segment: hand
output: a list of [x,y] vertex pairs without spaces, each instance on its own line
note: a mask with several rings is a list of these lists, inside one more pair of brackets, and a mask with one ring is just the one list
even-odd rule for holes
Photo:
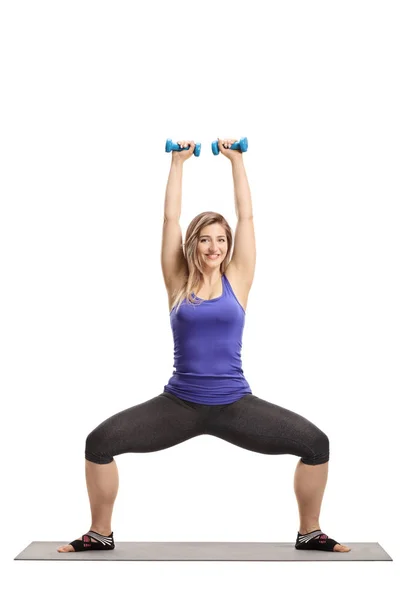
[[184,140],[182,141],[177,141],[177,143],[181,148],[185,147],[190,146],[187,150],[176,151],[172,151],[172,161],[178,161],[182,163],[193,155],[195,148],[195,143],[192,139],[191,141]]
[[229,149],[232,144],[239,140],[233,139],[223,139],[217,138],[218,142],[218,147],[221,153],[232,161],[233,160],[239,157],[242,157],[242,152],[239,150],[231,150]]

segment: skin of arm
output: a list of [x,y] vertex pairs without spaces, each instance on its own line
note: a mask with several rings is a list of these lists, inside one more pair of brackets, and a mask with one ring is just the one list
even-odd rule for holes
[[173,157],[171,161],[171,165],[166,188],[164,210],[164,219],[174,219],[179,220],[181,213],[182,191],[183,165],[183,161]]
[[235,151],[236,156],[232,156],[231,161],[233,182],[234,184],[234,189],[235,207],[237,218],[240,219],[252,218],[253,214],[251,194],[242,155]]

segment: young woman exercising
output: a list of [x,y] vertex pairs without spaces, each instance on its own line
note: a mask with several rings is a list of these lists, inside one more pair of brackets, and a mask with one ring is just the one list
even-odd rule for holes
[[165,199],[161,264],[169,301],[170,319],[174,340],[174,372],[160,395],[115,414],[96,427],[86,438],[85,455],[85,471],[92,517],[90,529],[85,535],[58,549],[59,552],[95,550],[110,550],[115,547],[111,519],[119,483],[117,466],[114,457],[126,453],[154,452],[168,448],[200,435],[213,435],[245,449],[270,455],[291,454],[299,457],[294,476],[294,489],[298,504],[300,524],[295,545],[296,549],[346,552],[350,550],[322,532],[319,522],[320,509],[328,475],[329,441],[327,435],[307,419],[296,413],[255,396],[243,374],[241,357],[242,339],[247,302],[255,271],[256,253],[251,196],[241,151],[230,149],[235,140],[218,140],[219,151],[231,161],[237,222],[232,258],[233,237],[231,228],[222,215],[214,212],[204,212],[194,218],[187,229],[183,250],[180,223],[183,164],[194,153],[195,141],[178,141],[180,147],[190,149],[173,151]]

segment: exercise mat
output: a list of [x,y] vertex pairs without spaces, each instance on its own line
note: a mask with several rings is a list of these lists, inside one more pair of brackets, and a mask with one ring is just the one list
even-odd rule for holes
[[313,550],[296,550],[293,543],[234,542],[116,542],[114,550],[103,550],[61,553],[57,551],[58,547],[70,543],[63,541],[33,541],[13,560],[82,560],[97,561],[101,560],[116,561],[393,561],[378,542],[340,542],[352,549],[348,552],[332,552]]

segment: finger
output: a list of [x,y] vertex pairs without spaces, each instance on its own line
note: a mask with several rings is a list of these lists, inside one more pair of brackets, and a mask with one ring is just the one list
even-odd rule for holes
[[222,151],[226,149],[225,142],[227,141],[224,139],[219,139],[218,137],[218,143],[220,151]]

